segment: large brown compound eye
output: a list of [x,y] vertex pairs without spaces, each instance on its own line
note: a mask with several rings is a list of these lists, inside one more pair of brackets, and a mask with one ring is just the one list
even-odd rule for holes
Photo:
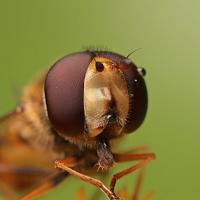
[[146,86],[143,77],[145,74],[145,70],[142,68],[140,68],[136,67],[132,62],[131,67],[130,67],[126,70],[124,70],[124,72],[127,78],[127,82],[129,90],[129,94],[130,106],[129,113],[125,130],[128,133],[132,132],[138,128],[142,123],[145,117],[147,110],[148,101],[147,92]]
[[145,75],[145,71],[142,67],[137,67],[131,60],[126,57],[123,56],[115,53],[109,52],[101,52],[103,53],[99,53],[99,55],[111,59],[122,72],[125,78],[128,89],[129,101],[129,107],[128,116],[126,120],[126,124],[124,128],[125,133],[130,133],[139,128],[142,123],[144,120],[146,115],[148,103],[148,99],[146,85],[143,76]]
[[59,133],[63,135],[67,134],[68,135],[75,136],[81,134],[84,130],[84,108],[83,104],[84,90],[84,80],[86,71],[91,60],[91,55],[86,52],[82,52],[69,55],[56,62],[53,66],[49,71],[46,77],[44,90],[45,94],[46,107],[49,120],[52,125]]

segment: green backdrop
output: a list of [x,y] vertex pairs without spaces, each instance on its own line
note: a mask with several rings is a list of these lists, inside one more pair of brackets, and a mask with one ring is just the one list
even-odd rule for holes
[[[158,158],[148,166],[143,187],[143,194],[154,189],[155,193],[153,200],[184,200],[200,198],[199,181],[200,175],[199,171],[200,167],[200,134],[199,129],[200,111],[199,107],[200,97],[199,87],[200,71],[200,19],[199,14],[200,2],[196,0],[174,0],[162,1],[156,0],[146,1],[130,0],[124,1],[108,0],[96,1],[40,0],[29,1],[25,0],[12,1],[0,0],[0,113],[4,114],[16,105],[17,93],[22,87],[40,71],[46,69],[59,58],[69,53],[79,51],[88,46],[104,47],[122,54],[126,55],[136,48],[143,48],[130,56],[138,66],[144,66],[147,71],[146,81],[149,95],[149,107],[147,117],[142,127],[133,134],[127,136],[120,145],[120,149],[126,149],[141,144],[148,144],[152,151],[156,152]],[[93,187],[89,186],[71,177],[54,190],[40,199],[71,199],[82,184],[86,188],[88,196],[94,191]],[[134,181],[135,175],[130,175],[122,180],[118,186],[129,185],[130,191]]]

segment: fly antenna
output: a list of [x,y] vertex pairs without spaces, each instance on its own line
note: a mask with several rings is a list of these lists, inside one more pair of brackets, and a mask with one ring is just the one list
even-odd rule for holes
[[128,58],[134,53],[139,50],[141,50],[141,48],[138,48],[133,50],[125,57]]

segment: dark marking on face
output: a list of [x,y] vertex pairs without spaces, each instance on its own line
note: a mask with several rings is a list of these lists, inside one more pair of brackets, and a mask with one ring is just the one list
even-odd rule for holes
[[104,66],[103,63],[99,62],[96,62],[96,69],[98,72],[102,72],[104,70]]

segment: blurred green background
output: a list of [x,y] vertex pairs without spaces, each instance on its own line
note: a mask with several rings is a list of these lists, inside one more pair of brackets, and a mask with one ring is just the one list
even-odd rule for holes
[[[141,144],[148,144],[152,151],[156,152],[158,158],[149,164],[145,177],[142,194],[152,190],[156,191],[153,200],[184,200],[200,198],[200,171],[200,138],[199,127],[200,111],[199,107],[200,97],[199,87],[200,81],[200,1],[194,0],[187,1],[175,0],[162,1],[156,0],[148,1],[140,0],[116,1],[112,0],[92,1],[42,0],[29,1],[25,0],[11,1],[0,0],[0,114],[4,114],[16,105],[17,93],[21,88],[39,72],[47,68],[64,55],[81,50],[85,47],[90,46],[104,47],[127,56],[134,48],[143,48],[130,57],[139,66],[144,66],[147,71],[146,81],[149,95],[149,107],[147,117],[142,127],[133,134],[127,136],[120,145],[120,149],[124,149]],[[88,196],[94,191],[93,187],[89,186],[74,178],[70,178],[54,190],[39,199],[71,199],[82,185],[87,189]],[[125,178],[118,184],[118,188],[128,184],[132,190],[135,174]],[[122,167],[131,165],[127,164]]]

